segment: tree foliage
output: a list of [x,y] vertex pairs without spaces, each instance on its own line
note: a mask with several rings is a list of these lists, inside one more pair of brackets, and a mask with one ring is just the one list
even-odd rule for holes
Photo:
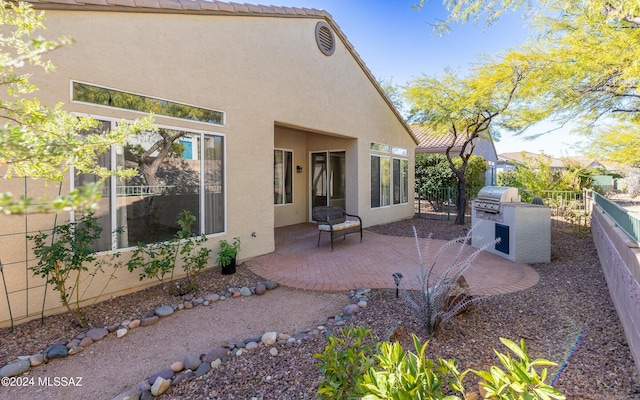
[[604,2],[599,0],[565,1],[542,0],[537,2],[526,0],[504,0],[498,1],[476,0],[445,0],[450,16],[439,26],[446,28],[450,23],[471,21],[489,24],[510,11],[522,11],[534,33],[528,43],[519,48],[510,50],[498,64],[515,62],[531,67],[517,108],[521,112],[511,120],[511,128],[518,131],[542,120],[552,120],[563,124],[569,121],[578,121],[578,131],[589,135],[593,142],[587,150],[591,153],[612,161],[636,165],[640,137],[637,126],[640,121],[640,62],[640,45],[640,3],[634,0],[617,0]]
[[[134,132],[151,129],[151,116],[134,124],[121,124],[110,132],[86,133],[98,123],[91,118],[74,116],[63,110],[62,103],[49,108],[32,95],[38,90],[29,80],[34,73],[47,73],[54,69],[53,63],[43,58],[48,52],[72,43],[71,39],[63,37],[55,41],[43,39],[38,32],[44,29],[44,13],[35,12],[28,3],[0,1],[0,84],[7,92],[0,98],[0,117],[3,121],[0,131],[0,163],[5,178],[18,177],[42,178],[48,181],[61,181],[72,166],[77,172],[90,173],[104,178],[114,173],[97,165],[97,155],[104,153],[112,144],[123,144],[126,138]],[[98,186],[72,192],[67,196],[45,202],[40,208],[44,210],[89,207],[102,194]],[[17,199],[10,192],[0,193],[0,211],[5,213],[22,212],[30,208],[32,199]],[[119,170],[115,173],[122,175],[125,171]]]
[[[444,187],[457,187],[457,181],[456,176],[451,169],[447,157],[441,154],[417,154],[415,158],[415,181],[416,190],[421,193],[437,190]],[[479,187],[485,185],[485,175],[488,164],[482,157],[473,155],[469,159],[467,168],[465,172],[467,184],[471,187]],[[454,158],[454,163],[457,167],[461,167],[462,161],[460,158]]]
[[[477,140],[481,138],[491,141],[491,135],[496,132],[491,126],[503,124],[509,120],[510,108],[512,102],[519,90],[526,72],[521,64],[506,62],[498,66],[477,66],[468,77],[460,77],[449,70],[440,78],[425,76],[416,79],[405,89],[405,94],[411,105],[413,117],[420,121],[428,130],[436,135],[447,135],[450,139],[445,153],[450,166],[457,179],[457,193],[456,204],[466,205],[466,181],[465,172]],[[455,224],[464,224],[465,207],[458,207]],[[462,162],[458,166],[452,161],[456,158],[460,158]],[[460,150],[454,153],[453,148],[460,145]]]

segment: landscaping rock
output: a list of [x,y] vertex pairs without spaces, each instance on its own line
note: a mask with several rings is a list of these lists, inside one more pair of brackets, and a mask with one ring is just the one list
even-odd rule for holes
[[34,367],[40,365],[44,363],[44,355],[40,353],[38,353],[33,355],[29,358],[29,359],[31,367]]
[[261,295],[265,294],[267,290],[266,286],[262,283],[257,283],[255,291],[256,295]]
[[93,339],[92,339],[88,337],[85,337],[80,341],[79,345],[82,347],[87,347],[94,343]]
[[276,288],[278,287],[278,283],[274,281],[264,281],[263,283],[267,289],[267,290],[271,290]]
[[350,316],[360,311],[360,307],[356,304],[348,304],[343,310],[343,314],[349,316]]
[[155,381],[151,388],[151,394],[156,397],[160,395],[166,391],[170,386],[171,385],[171,381],[163,378],[162,377],[158,377]]
[[160,317],[165,317],[170,315],[174,313],[174,311],[173,307],[169,306],[162,306],[155,309],[155,314]]
[[183,361],[184,368],[187,369],[194,371],[198,368],[201,363],[201,362],[200,358],[194,355],[190,354],[186,355]]
[[176,373],[182,371],[184,368],[184,366],[182,362],[181,361],[177,361],[173,363],[172,363],[170,367],[173,372]]
[[141,390],[137,389],[138,388],[134,388],[122,393],[111,400],[139,400],[141,397]]
[[214,301],[218,301],[220,297],[218,294],[207,294],[204,298],[205,301],[213,302]]
[[128,324],[128,328],[130,329],[134,329],[140,326],[141,322],[141,320],[139,319],[135,319]]
[[262,343],[268,346],[275,344],[277,340],[277,333],[275,332],[268,332],[263,335],[261,339]]
[[102,328],[94,328],[89,330],[86,334],[88,338],[92,339],[94,341],[98,341],[104,338],[110,332],[106,329]]
[[117,338],[120,338],[124,336],[128,333],[128,330],[125,328],[121,328],[117,330],[116,333]]
[[198,377],[199,377],[205,374],[211,370],[211,364],[207,362],[202,362],[195,372],[195,376]]
[[171,369],[166,369],[161,371],[160,371],[150,376],[147,380],[150,385],[153,385],[157,379],[159,377],[163,378],[167,380],[171,380],[175,374]]
[[222,347],[221,347],[214,349],[209,352],[202,358],[202,362],[208,364],[217,359],[221,359],[226,356],[228,352],[226,348]]
[[241,295],[247,297],[252,295],[251,289],[250,289],[247,287],[242,287],[239,291]]
[[60,346],[55,346],[48,350],[46,354],[49,360],[50,359],[63,358],[67,356],[68,356],[69,350],[66,346],[58,345]]
[[159,321],[159,317],[154,315],[155,316],[148,317],[141,320],[141,322],[140,326],[144,327],[153,325],[157,323]]
[[0,369],[0,377],[11,377],[19,375],[27,371],[30,367],[30,360],[20,360],[15,362],[8,364],[1,368]]

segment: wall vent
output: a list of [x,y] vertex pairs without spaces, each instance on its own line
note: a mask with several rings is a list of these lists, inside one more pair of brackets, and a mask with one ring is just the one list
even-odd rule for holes
[[327,56],[331,56],[334,52],[335,48],[335,38],[333,33],[329,25],[325,21],[321,21],[316,24],[315,32],[316,42],[321,52]]

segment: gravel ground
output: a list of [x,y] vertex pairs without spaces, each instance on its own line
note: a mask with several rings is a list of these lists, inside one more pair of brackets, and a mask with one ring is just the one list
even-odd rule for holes
[[[478,303],[468,312],[449,321],[429,343],[428,352],[431,357],[457,358],[461,368],[485,369],[499,363],[492,349],[506,352],[499,341],[501,336],[516,341],[523,337],[532,358],[543,357],[561,364],[570,353],[572,346],[577,345],[564,369],[550,368],[550,377],[557,377],[556,387],[571,399],[640,399],[640,377],[631,357],[622,328],[611,300],[591,236],[555,227],[552,231],[552,259],[550,263],[532,265],[540,275],[540,281],[536,286],[521,292],[490,297]],[[297,346],[279,348],[278,357],[271,356],[266,347],[224,364],[217,370],[202,377],[171,387],[161,398],[170,399],[314,399],[321,376],[312,354],[321,352],[327,342],[322,335],[317,335]],[[425,334],[411,309],[400,299],[395,299],[395,291],[374,290],[369,307],[355,316],[351,323],[368,327],[380,341],[391,335],[411,351],[409,336],[413,332],[426,341]],[[64,314],[46,319],[44,328],[36,321],[20,325],[11,334],[8,329],[0,330],[0,366],[19,355],[36,353],[58,339],[71,337],[84,330],[74,326]],[[88,310],[89,325],[99,327],[137,315],[144,315],[157,306],[174,302],[163,288],[157,287],[101,303]],[[377,232],[391,235],[412,236],[414,224],[420,235],[446,240],[460,236],[461,228],[449,222],[415,219],[369,228]],[[229,287],[253,286],[260,278],[240,267],[237,274],[227,276],[211,271],[202,277],[201,286],[210,292],[218,292]],[[474,388],[476,383],[469,375],[467,388]],[[292,308],[291,312],[306,312],[302,307]]]

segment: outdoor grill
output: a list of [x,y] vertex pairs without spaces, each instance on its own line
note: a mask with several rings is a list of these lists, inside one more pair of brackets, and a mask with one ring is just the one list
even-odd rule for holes
[[473,204],[474,208],[477,210],[493,214],[499,214],[501,211],[501,203],[507,203],[520,202],[520,197],[517,188],[511,187],[490,186],[486,186],[479,192]]
[[548,262],[550,258],[550,211],[549,207],[520,202],[520,196],[517,188],[511,187],[487,186],[481,189],[473,203],[472,212],[472,218],[473,234],[471,242],[473,247],[482,248],[489,252],[496,254],[515,262],[531,263]]

